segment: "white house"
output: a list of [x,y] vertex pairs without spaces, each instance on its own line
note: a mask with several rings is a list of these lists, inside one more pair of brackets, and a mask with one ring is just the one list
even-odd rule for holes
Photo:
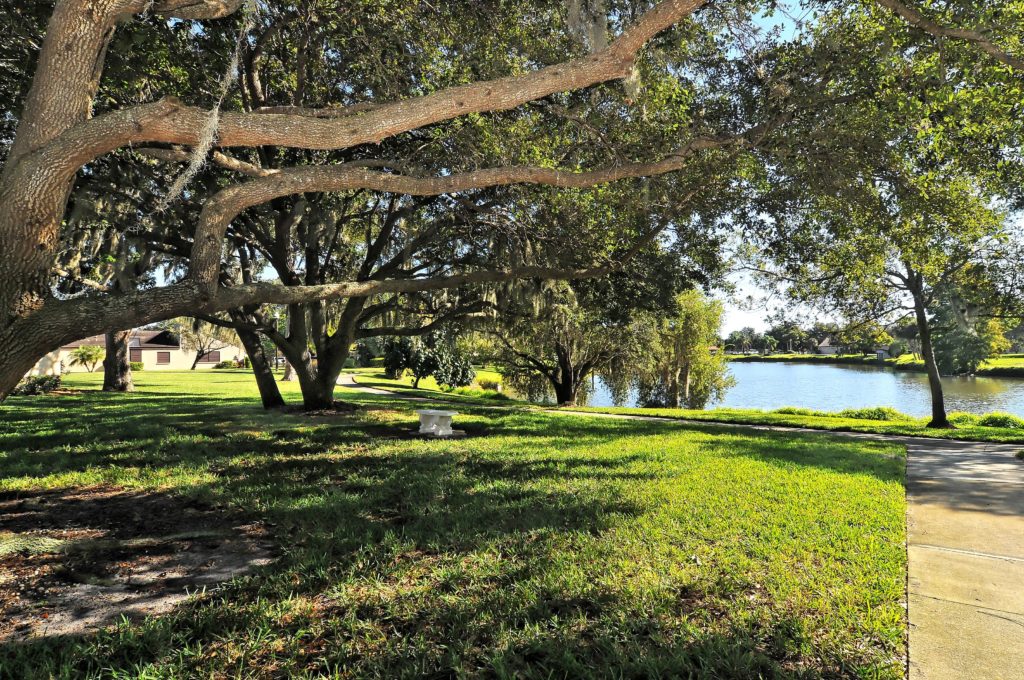
[[817,353],[825,355],[837,355],[840,351],[840,347],[832,344],[830,338],[825,338],[817,347]]
[[[195,352],[183,349],[175,335],[167,330],[156,330],[134,329],[129,339],[129,361],[143,363],[143,370],[190,370],[195,359]],[[31,371],[29,375],[51,375],[66,372],[83,372],[89,370],[83,366],[71,364],[71,353],[77,348],[83,345],[105,346],[105,339],[103,335],[92,336],[66,345],[42,358]],[[203,355],[196,366],[197,369],[209,369],[221,361],[242,359],[245,355],[244,350],[234,345],[224,345]]]

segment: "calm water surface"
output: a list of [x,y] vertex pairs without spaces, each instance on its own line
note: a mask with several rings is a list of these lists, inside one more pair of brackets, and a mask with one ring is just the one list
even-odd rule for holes
[[[910,415],[925,416],[930,414],[930,400],[926,375],[922,373],[899,372],[884,368],[867,366],[840,366],[793,363],[730,363],[730,369],[737,382],[723,400],[709,407],[773,409],[785,406],[795,406],[827,411],[837,411],[848,408],[890,406]],[[983,413],[998,410],[1024,416],[1024,379],[989,377],[942,378],[947,410]],[[609,392],[598,379],[590,403],[595,406],[613,406]],[[634,406],[635,402],[624,405]]]

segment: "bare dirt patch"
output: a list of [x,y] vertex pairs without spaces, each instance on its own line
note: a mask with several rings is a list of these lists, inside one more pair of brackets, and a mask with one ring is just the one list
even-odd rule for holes
[[271,560],[270,544],[263,526],[206,504],[170,494],[128,491],[110,485],[57,491],[0,494],[0,641],[4,642],[32,637],[82,633],[118,622],[122,616],[134,618],[165,612],[196,591],[231,578]]

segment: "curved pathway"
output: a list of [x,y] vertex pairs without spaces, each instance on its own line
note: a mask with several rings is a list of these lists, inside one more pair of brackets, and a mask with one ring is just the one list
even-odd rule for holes
[[[546,408],[552,414],[679,423],[684,424],[820,434],[891,441],[907,446],[907,541],[908,559],[909,677],[913,680],[952,680],[957,679],[1024,680],[1024,463],[1015,457],[1021,446],[766,426],[689,421],[648,416],[607,414]],[[340,377],[339,386],[418,402],[441,401],[358,385],[351,374]]]

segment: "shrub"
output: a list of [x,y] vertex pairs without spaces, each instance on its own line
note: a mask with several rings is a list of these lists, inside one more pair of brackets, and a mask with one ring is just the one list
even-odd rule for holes
[[910,417],[891,407],[870,407],[872,408],[847,409],[840,411],[837,415],[844,418],[886,421],[901,421],[912,420]]
[[213,369],[227,369],[235,367],[235,362],[230,360],[221,361],[214,365]]
[[1013,429],[1024,429],[1024,419],[1009,413],[996,411],[986,414],[978,419],[977,425],[984,427],[993,427]]
[[250,357],[247,355],[243,358],[242,363],[243,368],[251,369],[252,365]]
[[386,376],[390,379],[395,379],[401,376],[406,369],[410,368],[413,360],[414,349],[412,341],[406,337],[399,338],[388,338],[384,341],[382,362]]
[[357,362],[354,357],[348,357],[344,363],[343,368],[351,368],[356,367]]
[[491,390],[496,392],[500,391],[501,387],[500,381],[496,380],[485,379],[481,379],[477,381],[480,388],[484,390]]
[[144,362],[129,362],[129,367],[132,372],[144,371]]
[[71,365],[80,365],[86,367],[89,372],[94,372],[96,368],[103,359],[106,353],[105,348],[97,345],[82,345],[75,349],[70,353],[71,361]]
[[498,391],[487,389],[477,389],[469,387],[457,387],[450,390],[452,393],[470,397],[481,398],[495,400],[509,400],[508,396]]
[[32,396],[46,394],[51,392],[61,387],[62,379],[60,375],[45,375],[41,376],[31,376],[24,379],[17,385],[11,393],[12,396]]
[[891,357],[897,358],[909,352],[909,345],[905,340],[899,339],[890,344],[888,350]]
[[948,419],[953,425],[960,426],[970,426],[977,425],[981,417],[975,414],[964,412],[955,412],[948,414]]
[[813,416],[822,415],[820,412],[807,408],[799,407],[785,406],[774,410],[773,413],[791,415]]

